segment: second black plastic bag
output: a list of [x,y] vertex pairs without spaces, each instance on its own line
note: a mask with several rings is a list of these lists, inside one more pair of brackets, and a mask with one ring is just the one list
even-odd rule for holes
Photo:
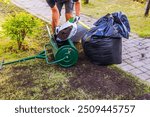
[[113,38],[114,39],[110,38],[98,38],[100,39],[95,39],[90,42],[91,41],[84,43],[84,52],[88,57],[92,63],[100,65],[118,64],[120,64],[122,61],[122,39],[120,38],[115,38],[117,39]]

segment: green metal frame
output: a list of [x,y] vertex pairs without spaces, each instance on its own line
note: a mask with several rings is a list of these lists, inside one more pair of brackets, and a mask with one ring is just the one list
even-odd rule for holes
[[2,69],[2,66],[11,64],[15,64],[15,63],[27,61],[33,59],[37,59],[35,58],[40,59],[45,59],[46,58],[45,51],[46,50],[43,51],[38,54],[37,55],[24,58],[14,61],[10,62],[5,62],[7,63],[3,62],[5,61],[1,62],[0,69]]
[[45,55],[46,63],[49,64],[55,64],[60,62],[64,60],[66,57],[65,57],[61,59],[56,61],[51,61],[51,63],[48,59],[46,48],[48,45],[52,46],[50,45],[52,44],[46,44],[44,48],[45,51],[44,52],[46,56]]

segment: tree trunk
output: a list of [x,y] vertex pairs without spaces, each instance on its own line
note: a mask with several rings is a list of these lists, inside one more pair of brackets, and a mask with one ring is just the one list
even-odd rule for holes
[[89,0],[85,0],[85,4],[88,4],[89,2]]
[[147,17],[149,15],[150,5],[150,0],[147,0],[145,13],[144,15]]
[[18,37],[17,42],[18,46],[18,50],[21,50],[23,41],[23,40],[25,40],[20,37]]
[[18,45],[18,50],[21,50],[22,44],[22,42],[21,41],[17,41]]
[[25,30],[22,30],[20,33],[20,35],[17,40],[18,46],[18,50],[21,50],[22,48],[22,44],[26,36],[26,34]]

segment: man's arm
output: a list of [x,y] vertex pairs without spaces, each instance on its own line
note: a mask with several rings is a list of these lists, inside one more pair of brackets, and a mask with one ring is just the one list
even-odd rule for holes
[[76,16],[79,16],[80,14],[81,5],[81,1],[79,0],[74,0],[75,4],[75,8]]

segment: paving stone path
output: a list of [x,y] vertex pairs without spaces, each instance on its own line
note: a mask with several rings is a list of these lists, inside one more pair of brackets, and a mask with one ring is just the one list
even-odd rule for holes
[[[116,65],[125,71],[130,73],[138,77],[143,80],[150,82],[150,39],[144,39],[139,37],[138,35],[131,33],[130,35],[130,39],[123,39],[123,51],[122,56],[123,60],[122,64],[118,65]],[[50,22],[51,18],[51,13],[50,8],[45,1],[47,0],[11,0],[12,2],[13,3],[29,12],[30,13],[34,15],[47,22]],[[85,23],[89,26],[91,27],[92,25],[96,20],[96,19],[89,17],[85,15],[81,14],[81,21]],[[61,21],[64,22],[65,22],[65,20],[64,16],[61,16]],[[63,11],[64,13],[64,10]]]

